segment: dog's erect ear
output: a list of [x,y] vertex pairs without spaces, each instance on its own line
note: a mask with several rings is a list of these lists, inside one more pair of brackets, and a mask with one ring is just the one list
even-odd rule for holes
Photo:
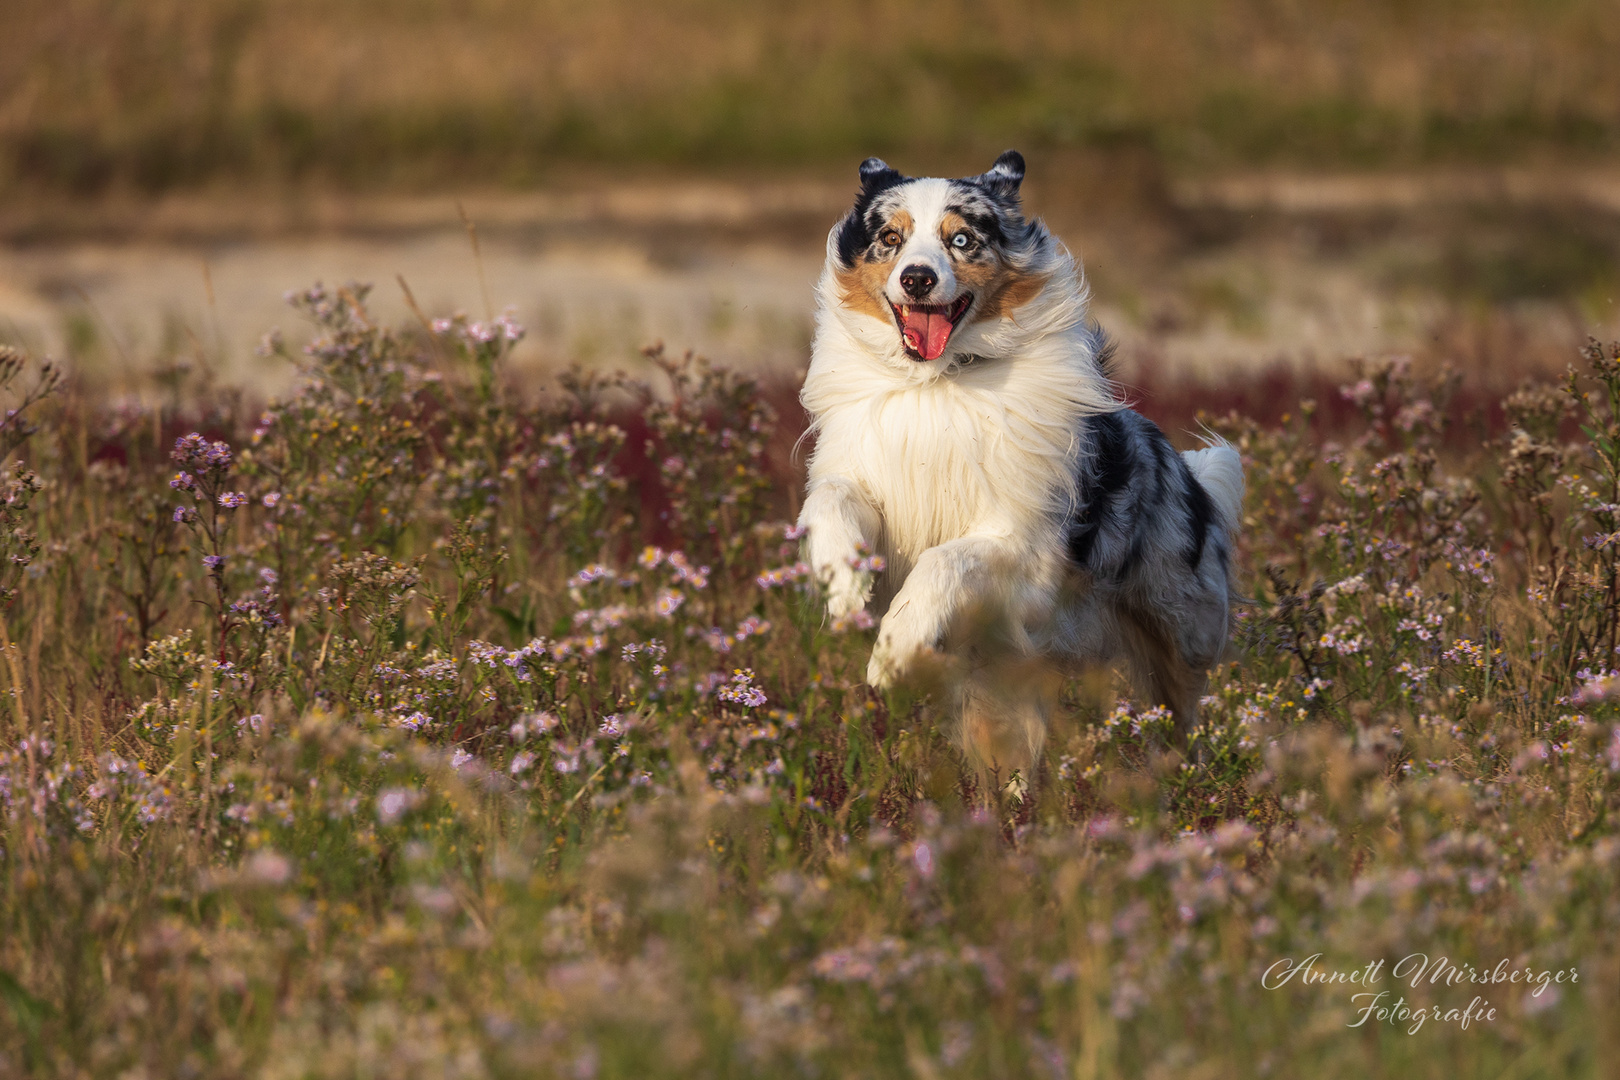
[[1017,197],[1025,172],[1025,160],[1017,150],[1007,150],[998,157],[991,169],[977,178],[978,182],[995,193],[1004,197]]
[[874,156],[863,161],[859,168],[859,172],[863,188],[887,186],[903,178],[899,172],[891,167],[880,158]]
[[885,191],[906,181],[904,176],[875,155],[861,163],[859,170],[861,186],[851,209],[836,229],[836,252],[839,263],[846,267],[852,266],[858,254],[871,243],[872,237],[866,217],[875,200]]

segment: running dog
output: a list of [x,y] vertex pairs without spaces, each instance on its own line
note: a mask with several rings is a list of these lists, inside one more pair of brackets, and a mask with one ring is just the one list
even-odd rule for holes
[[960,179],[908,178],[875,157],[862,163],[856,202],[828,236],[811,363],[801,395],[815,439],[802,515],[807,561],[826,590],[829,614],[843,619],[865,610],[882,617],[866,680],[879,689],[907,683],[941,694],[957,742],[982,772],[1020,793],[1033,777],[1063,678],[1081,667],[1125,660],[1139,698],[1170,708],[1183,741],[1194,727],[1209,668],[1225,650],[1233,589],[1230,562],[1245,487],[1240,456],[1222,439],[1178,455],[1159,428],[1120,401],[1106,367],[1111,349],[1088,313],[1088,288],[1067,249],[1020,209],[1023,156],[1008,150],[982,175]]

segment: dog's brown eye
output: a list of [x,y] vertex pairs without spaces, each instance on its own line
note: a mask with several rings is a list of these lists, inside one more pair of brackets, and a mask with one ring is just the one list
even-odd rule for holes
[[895,230],[886,230],[881,235],[880,239],[883,244],[890,247],[896,247],[900,246],[902,239],[901,235]]

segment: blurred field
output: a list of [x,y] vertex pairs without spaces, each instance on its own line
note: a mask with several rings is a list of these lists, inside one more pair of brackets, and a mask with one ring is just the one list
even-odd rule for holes
[[[382,325],[353,292],[314,289],[295,298],[316,331],[299,389],[266,408],[172,372],[152,405],[117,400],[0,353],[0,556],[0,1076],[64,1077],[853,1078],[1369,1077],[1610,1077],[1620,1025],[1620,671],[1620,345],[1588,349],[1568,381],[1486,399],[1396,360],[1360,364],[1343,386],[1229,378],[1195,406],[1242,450],[1249,486],[1235,566],[1244,601],[1188,754],[1168,742],[1169,717],[1118,697],[1107,673],[1071,682],[1029,797],[976,786],[924,699],[873,692],[861,681],[876,629],[827,619],[789,523],[804,480],[790,452],[804,422],[791,391],[660,357],[659,386],[583,375],[537,397],[504,370],[517,325]],[[1276,977],[1312,955],[1320,973],[1380,970],[1375,986]]]
[[1281,163],[1313,167],[1611,157],[1620,147],[1620,25],[1608,0],[1471,0],[1308,3],[1270,0],[967,4],[893,0],[809,5],[700,0],[656,4],[414,0],[149,0],[10,0],[0,41],[0,183],[90,192],[120,187],[153,190],[218,181],[313,179],[356,185],[527,184],[591,160],[694,166],[807,164],[880,148],[942,166],[1018,143],[1027,150],[1129,144],[1147,146],[1180,168]]

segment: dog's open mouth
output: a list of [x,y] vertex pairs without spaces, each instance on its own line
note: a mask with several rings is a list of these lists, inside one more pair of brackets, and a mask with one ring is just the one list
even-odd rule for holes
[[942,355],[953,331],[972,303],[973,294],[966,292],[949,305],[891,305],[907,351],[915,358],[926,361],[938,359]]

